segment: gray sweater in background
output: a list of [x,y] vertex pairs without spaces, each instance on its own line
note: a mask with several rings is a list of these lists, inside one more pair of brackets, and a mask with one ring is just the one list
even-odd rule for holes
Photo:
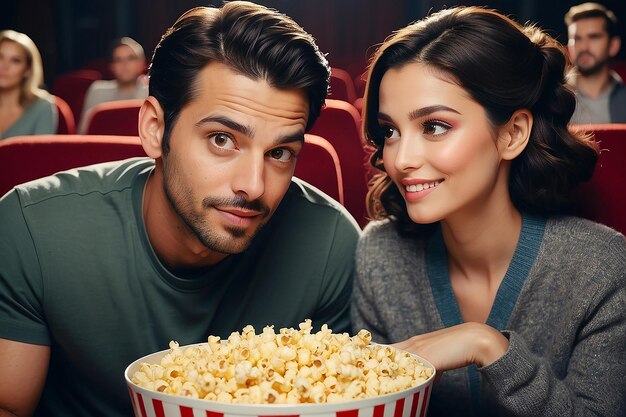
[[[623,235],[609,228],[580,218],[560,217],[538,219],[525,217],[516,252],[499,290],[487,323],[498,329],[509,338],[510,347],[503,357],[488,366],[480,368],[473,366],[446,372],[433,389],[428,413],[429,417],[484,415],[531,416],[626,416],[626,241]],[[462,322],[449,282],[446,253],[439,230],[431,238],[413,239],[399,237],[392,222],[371,222],[363,233],[357,251],[352,311],[354,331],[365,328],[371,331],[375,342],[392,343]]]

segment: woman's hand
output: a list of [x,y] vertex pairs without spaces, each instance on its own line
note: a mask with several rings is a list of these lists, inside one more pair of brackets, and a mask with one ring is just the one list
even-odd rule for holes
[[460,368],[473,364],[482,367],[492,363],[504,355],[509,345],[508,339],[497,330],[485,324],[470,322],[412,337],[406,340],[392,345],[393,347],[411,352],[428,360],[435,368],[439,372]]

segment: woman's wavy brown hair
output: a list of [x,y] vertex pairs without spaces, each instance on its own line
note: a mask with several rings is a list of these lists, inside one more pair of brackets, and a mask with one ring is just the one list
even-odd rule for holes
[[379,87],[384,74],[390,69],[417,62],[426,64],[446,74],[470,94],[473,99],[483,106],[492,125],[498,127],[506,123],[517,109],[527,109],[533,113],[533,125],[527,147],[511,164],[509,183],[509,194],[516,208],[522,212],[541,215],[565,212],[569,208],[574,190],[578,183],[591,178],[598,156],[597,144],[587,135],[568,130],[568,123],[575,109],[575,97],[565,81],[570,69],[564,49],[557,41],[533,25],[523,26],[496,11],[478,7],[458,7],[441,11],[396,32],[382,44],[372,58],[367,81],[364,110],[364,134],[368,142],[376,148],[369,162],[381,172],[372,180],[367,198],[368,213],[372,219],[390,218],[395,222],[400,233],[407,235],[423,232],[425,225],[417,225],[409,218],[404,200],[396,186],[385,172],[382,160],[384,140],[378,121]]

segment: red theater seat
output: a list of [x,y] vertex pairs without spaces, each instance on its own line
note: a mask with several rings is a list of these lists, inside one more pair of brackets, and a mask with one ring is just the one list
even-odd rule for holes
[[614,60],[609,63],[609,67],[617,73],[622,79],[622,80],[626,81],[626,59],[617,59],[615,60]]
[[110,68],[111,64],[108,58],[104,57],[93,59],[83,63],[80,67],[80,69],[93,70],[98,71],[101,75],[101,79],[110,80],[114,79],[115,77]]
[[[19,136],[0,141],[0,197],[18,184],[49,175],[59,171],[102,162],[118,160],[145,155],[139,138],[135,136],[75,135],[37,135],[35,136]],[[343,188],[340,162],[331,144],[321,137],[307,134],[305,138],[305,145],[297,161],[295,175],[313,185],[343,204]]]
[[72,111],[74,116],[74,120],[79,120],[81,116],[86,92],[90,85],[95,81],[101,79],[101,75],[98,71],[92,70],[78,70],[59,75],[54,81],[51,93],[65,100],[68,104]]
[[362,116],[363,113],[363,109],[364,99],[361,97],[356,99],[353,105]]
[[591,180],[580,185],[576,210],[579,215],[610,226],[626,235],[626,171],[626,124],[591,124],[589,125],[572,125],[574,129],[593,133],[600,146],[601,151],[598,163]]
[[354,84],[357,96],[357,99],[364,96],[367,80],[367,72],[363,72],[363,73],[357,75],[354,79]]
[[342,169],[345,206],[362,227],[367,223],[366,205],[365,201],[370,173],[368,162],[368,157],[360,131],[360,114],[353,105],[341,100],[326,99],[326,104],[309,133],[321,136],[330,142],[337,152]]
[[138,136],[138,125],[139,111],[144,101],[143,99],[132,99],[130,100],[123,100],[100,103],[91,108],[86,116],[87,120],[85,124],[86,128],[85,133],[89,135],[111,135],[134,136]]
[[333,67],[331,70],[331,74],[329,82],[330,84],[329,98],[337,100],[343,100],[352,104],[357,98],[356,92],[352,77],[348,72],[342,69]]
[[35,136],[19,136],[0,141],[0,196],[18,184],[55,173],[55,172],[86,165],[138,156],[145,156],[139,137],[101,136],[67,135],[37,135]]
[[344,203],[344,195],[342,173],[341,165],[336,151],[332,145],[325,139],[319,136],[309,134],[305,134],[305,145],[299,154],[294,174],[297,177],[304,180],[322,191],[343,205]]
[[54,96],[54,99],[57,110],[58,115],[58,119],[57,134],[76,134],[76,125],[74,116],[72,111],[67,102],[58,96]]

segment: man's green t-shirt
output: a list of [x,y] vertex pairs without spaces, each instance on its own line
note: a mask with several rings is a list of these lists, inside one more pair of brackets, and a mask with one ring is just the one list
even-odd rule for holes
[[298,179],[294,179],[275,214],[243,253],[229,256],[218,264],[192,276],[175,276],[163,266],[150,245],[142,218],[142,198],[145,183],[154,166],[154,161],[146,158],[135,158],[126,161],[102,164],[65,172],[16,187],[0,200],[0,338],[51,346],[50,369],[38,413],[45,416],[133,415],[123,376],[125,366],[141,356],[168,348],[169,340],[176,340],[182,345],[204,341],[210,334],[225,337],[251,323],[259,333],[264,326],[295,327],[308,317],[317,328],[326,322],[335,332],[349,331],[349,305],[352,281],[353,257],[359,233],[357,224],[340,205]]

